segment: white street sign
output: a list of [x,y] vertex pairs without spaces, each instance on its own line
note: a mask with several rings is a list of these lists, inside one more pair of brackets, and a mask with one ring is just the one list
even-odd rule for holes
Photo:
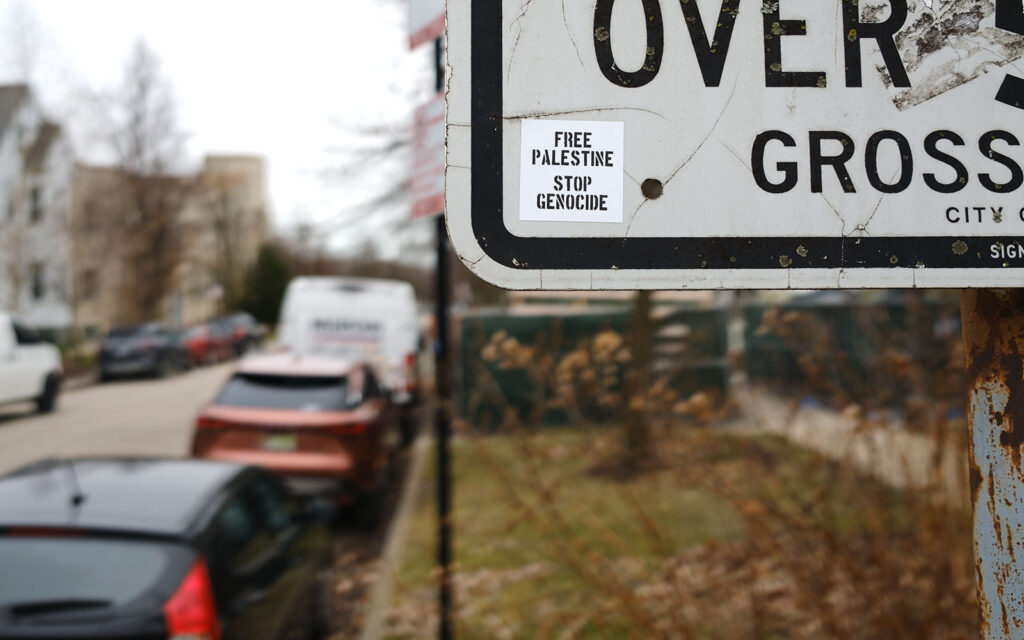
[[448,58],[449,62],[447,203],[448,229],[457,253],[477,275],[500,286],[522,289],[968,287],[1024,285],[1024,99],[1024,36],[1022,0],[546,0],[468,0],[448,4]]
[[415,48],[419,45],[442,36],[445,28],[445,0],[409,0],[409,38],[410,48]]
[[439,94],[415,110],[413,128],[413,160],[411,185],[412,199],[411,218],[418,218],[442,214],[444,207],[445,137],[445,102],[443,94]]

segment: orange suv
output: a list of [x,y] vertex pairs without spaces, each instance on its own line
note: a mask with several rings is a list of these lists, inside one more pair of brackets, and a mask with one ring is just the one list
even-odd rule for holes
[[364,363],[340,359],[280,353],[246,356],[212,402],[198,416],[192,444],[193,456],[259,465],[279,474],[295,494],[331,496],[341,503],[355,502],[371,511],[376,509],[388,482],[400,440],[397,411],[371,368]]

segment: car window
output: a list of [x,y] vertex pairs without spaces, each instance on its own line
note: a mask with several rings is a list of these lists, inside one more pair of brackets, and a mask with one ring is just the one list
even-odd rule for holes
[[227,502],[215,520],[211,544],[211,558],[220,570],[235,573],[243,571],[266,552],[278,537],[291,523],[286,492],[271,479],[255,476],[239,490],[233,498]]
[[216,400],[216,404],[228,406],[316,411],[335,411],[349,408],[349,396],[345,377],[279,376],[236,374],[227,383]]
[[288,506],[288,497],[286,492],[280,484],[270,479],[263,477],[258,477],[243,490],[243,496],[258,519],[258,526],[273,534],[277,534],[285,530],[291,523],[291,519]]
[[38,332],[33,328],[17,322],[12,322],[17,343],[20,345],[27,345],[38,344],[42,342],[42,340]]
[[149,592],[172,567],[172,550],[165,545],[132,540],[77,537],[57,537],[53,538],[6,536],[0,538],[0,566],[5,576],[17,576],[17,579],[0,580],[0,609],[20,605],[24,607],[79,600],[97,603],[102,606],[119,606],[135,600]]
[[215,520],[210,548],[211,561],[216,565],[218,570],[233,573],[239,572],[256,558],[270,543],[263,534],[257,515],[242,495],[238,494],[226,504]]

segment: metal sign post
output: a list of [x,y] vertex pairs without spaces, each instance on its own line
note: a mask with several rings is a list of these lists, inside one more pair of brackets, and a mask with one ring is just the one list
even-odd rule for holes
[[1018,640],[1024,637],[1024,539],[1024,362],[1024,289],[1009,290],[966,290],[962,296],[963,335],[968,368],[968,416],[970,427],[970,477],[973,515],[975,560],[983,639],[988,640]]
[[[436,380],[437,396],[436,423],[437,471],[438,563],[440,569],[439,584],[439,639],[448,640],[453,637],[453,621],[454,609],[452,599],[451,571],[452,557],[452,515],[451,511],[452,493],[450,448],[451,430],[450,346],[449,325],[450,284],[448,239],[445,218],[442,214],[436,220],[437,255],[436,278],[436,316],[438,335],[436,349]],[[440,92],[444,87],[443,39],[439,37],[435,41],[436,89]]]

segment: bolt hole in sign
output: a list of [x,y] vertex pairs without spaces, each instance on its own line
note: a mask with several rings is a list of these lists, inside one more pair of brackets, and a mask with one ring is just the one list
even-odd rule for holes
[[502,287],[518,289],[638,289],[930,287],[1017,287],[1024,279],[1024,83],[1017,63],[1024,54],[1024,8],[1019,0],[597,0],[575,2],[468,0],[447,6],[448,52],[446,216],[453,245],[463,261],[479,276]]

